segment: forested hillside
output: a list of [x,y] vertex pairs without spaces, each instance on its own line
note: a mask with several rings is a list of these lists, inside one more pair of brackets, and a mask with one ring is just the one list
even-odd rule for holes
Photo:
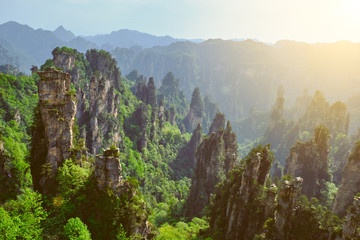
[[[253,108],[247,118],[237,118],[244,109],[234,99],[242,94],[225,94],[218,85],[211,85],[211,77],[206,87],[204,82],[191,80],[183,75],[168,71],[161,76],[150,75],[141,69],[132,69],[125,77],[118,67],[118,62],[105,50],[90,49],[84,54],[75,49],[58,46],[51,51],[52,56],[30,75],[24,75],[9,65],[0,69],[0,105],[0,239],[245,239],[360,239],[359,174],[359,135],[349,131],[351,118],[347,104],[340,101],[329,103],[320,90],[312,96],[299,94],[296,103],[288,99],[287,88],[278,87],[277,98],[272,97],[271,80],[263,96],[271,110],[258,111]],[[210,52],[220,46],[222,41],[209,41],[199,45],[188,43],[189,48],[208,47]],[[252,97],[258,82],[246,85],[247,97]],[[233,99],[235,105],[222,106],[225,96]],[[259,43],[245,42],[263,50],[269,47]],[[225,113],[235,107],[239,111],[230,117]],[[221,95],[206,96],[210,90]],[[214,76],[218,79],[230,79],[222,75]],[[209,66],[217,61],[209,58]],[[237,91],[235,85],[229,90]]]

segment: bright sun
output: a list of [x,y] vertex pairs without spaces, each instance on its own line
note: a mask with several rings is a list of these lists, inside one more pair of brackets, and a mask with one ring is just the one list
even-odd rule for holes
[[347,0],[349,1],[344,1],[343,9],[348,18],[352,19],[350,20],[355,20],[359,21],[360,19],[360,0]]

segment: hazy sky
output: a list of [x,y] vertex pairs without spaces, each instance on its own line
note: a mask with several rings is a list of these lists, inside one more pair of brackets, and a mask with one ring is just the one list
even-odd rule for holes
[[160,36],[167,35],[179,38],[221,38],[225,39],[238,38],[255,38],[267,42],[275,42],[281,39],[287,39],[311,42],[331,42],[339,40],[350,40],[354,42],[360,42],[360,0],[224,0],[0,0],[0,24],[11,20],[37,28],[53,30],[62,25],[77,35],[90,35],[108,33],[112,31],[125,28],[149,33]]

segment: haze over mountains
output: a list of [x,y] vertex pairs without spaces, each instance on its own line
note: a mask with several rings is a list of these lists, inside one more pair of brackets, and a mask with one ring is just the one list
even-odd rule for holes
[[123,76],[135,69],[141,74],[147,77],[153,76],[157,87],[168,72],[172,72],[180,81],[180,86],[189,100],[194,88],[198,86],[203,94],[211,96],[214,101],[218,102],[221,109],[230,120],[238,120],[247,115],[253,107],[257,110],[269,110],[276,97],[277,88],[282,85],[285,90],[285,105],[291,105],[302,93],[304,89],[308,89],[311,96],[317,90],[323,91],[326,98],[331,102],[339,100],[346,101],[352,96],[358,94],[357,83],[360,77],[360,44],[344,41],[333,43],[327,43],[309,44],[295,41],[283,40],[271,45],[252,40],[238,41],[214,39],[201,42],[201,40],[187,41],[166,36],[159,37],[148,34],[130,30],[119,30],[108,34],[92,36],[78,36],[61,26],[54,31],[39,29],[35,30],[28,26],[13,22],[8,22],[0,25],[0,64],[10,64],[15,66],[25,73],[29,73],[29,68],[33,65],[39,66],[44,63],[46,59],[51,58],[51,51],[58,46],[65,46],[74,48],[81,52],[94,48],[103,49],[110,52],[117,61]]
[[135,31],[123,30],[95,36],[78,36],[61,26],[53,31],[32,28],[15,22],[0,24],[0,190],[0,239],[158,239],[212,239],[216,240],[277,239],[289,240],[318,239],[360,239],[360,94],[358,86],[360,81],[360,44],[347,41],[314,44],[285,40],[270,45],[256,40],[230,40],[214,39],[195,41],[155,36]]
[[57,46],[66,46],[77,49],[81,52],[94,48],[99,48],[110,51],[117,47],[130,47],[134,45],[144,48],[148,48],[157,45],[167,45],[184,39],[176,39],[168,36],[160,37],[132,30],[122,29],[108,34],[92,36],[77,36],[73,33],[60,25],[56,30],[52,31],[40,29],[34,29],[28,26],[12,21],[0,25],[0,64],[13,63],[24,72],[29,72],[30,65],[41,65],[46,59],[51,57],[51,51]]

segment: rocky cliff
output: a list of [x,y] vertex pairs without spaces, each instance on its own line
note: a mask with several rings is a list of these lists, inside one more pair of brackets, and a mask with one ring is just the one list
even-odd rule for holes
[[[322,92],[316,91],[314,96],[309,104],[307,104],[308,100],[306,93],[301,98],[300,102],[297,106],[298,110],[295,108],[287,113],[286,119],[292,119],[291,115],[295,112],[299,111],[294,118],[298,118],[298,116],[304,109],[307,105],[307,108],[303,115],[295,122],[283,120],[279,121],[272,132],[267,131],[265,135],[266,143],[271,143],[272,147],[276,148],[275,154],[277,159],[284,165],[286,159],[289,154],[289,150],[298,138],[302,141],[309,141],[309,133],[316,127],[320,125],[327,127],[332,138],[331,142],[333,145],[337,137],[343,137],[347,134],[349,126],[350,116],[347,112],[347,108],[345,104],[338,101],[331,105],[326,100]],[[334,160],[338,162],[338,159]]]
[[76,116],[79,126],[82,131],[80,133],[82,138],[86,139],[86,143],[90,153],[95,154],[100,151],[101,147],[107,147],[104,139],[108,139],[108,142],[120,142],[122,138],[119,115],[121,100],[120,94],[122,90],[121,75],[117,67],[116,61],[112,58],[110,54],[104,51],[94,50],[87,51],[85,56],[75,50],[66,48],[56,48],[53,52],[53,62],[56,67],[62,68],[72,76],[71,84],[72,82],[77,91],[76,97],[77,101],[77,109]]
[[345,239],[360,239],[360,196],[358,195],[353,198],[353,202],[349,209],[346,216],[345,217],[344,222],[342,226],[342,238]]
[[183,176],[185,176],[192,179],[196,165],[196,160],[197,162],[196,153],[197,149],[200,144],[202,140],[203,132],[202,127],[199,123],[197,127],[195,130],[194,130],[190,140],[184,147],[180,149],[178,154],[175,160],[171,165],[171,169],[176,169],[178,173],[174,178],[179,179]]
[[356,193],[360,192],[360,141],[357,141],[353,150],[344,169],[343,177],[341,183],[341,185],[338,191],[333,204],[333,210],[339,217],[343,217],[345,214],[345,210],[352,204],[353,198]]
[[139,76],[141,77],[137,80],[137,89],[135,94],[139,100],[146,104],[150,104],[152,107],[156,107],[157,105],[156,88],[154,82],[154,80],[151,76],[149,79],[147,83],[146,84],[146,79],[143,78],[143,76]]
[[[117,204],[123,205],[125,199],[125,205],[123,206],[129,215],[129,222],[125,222],[128,226],[129,224],[128,235],[140,235],[144,239],[148,239],[152,233],[151,225],[148,220],[148,214],[146,205],[144,201],[140,201],[138,190],[128,181],[122,179],[122,169],[120,163],[120,154],[119,149],[113,146],[105,150],[102,155],[96,155],[94,174],[96,180],[98,189],[103,192],[107,192],[107,189],[111,189],[115,195],[119,197]],[[134,202],[136,202],[136,212],[128,205]],[[131,223],[130,219],[137,219]],[[117,208],[120,206],[114,206]]]
[[304,179],[303,186],[303,193],[310,198],[315,197],[323,201],[323,197],[321,192],[325,187],[325,182],[330,181],[330,175],[328,170],[328,166],[329,138],[330,138],[328,129],[324,126],[320,126],[314,129],[314,135],[313,139],[307,142],[298,142],[291,148],[290,153],[286,161],[286,164],[284,172],[293,176],[299,176]]
[[204,207],[210,202],[210,194],[214,193],[215,189],[215,185],[225,179],[226,174],[233,168],[237,157],[237,146],[236,135],[232,132],[230,122],[228,122],[226,129],[220,127],[217,132],[213,132],[211,135],[204,137],[200,145],[198,146],[196,154],[196,165],[189,197],[187,201],[185,210],[188,217],[199,216],[204,215]]
[[226,127],[225,126],[225,118],[224,114],[223,114],[219,112],[218,112],[214,118],[212,123],[209,129],[209,132],[210,136],[213,132],[217,132],[218,130],[218,129]]
[[217,188],[216,195],[210,207],[210,228],[215,232],[214,239],[253,239],[256,233],[261,232],[264,223],[267,218],[273,217],[275,204],[276,187],[267,189],[260,186],[265,186],[269,172],[274,156],[270,151],[269,146],[264,146],[260,145],[253,149],[246,158],[242,160],[241,165],[230,172],[228,180],[225,181]]
[[191,99],[190,109],[188,113],[183,121],[185,128],[187,132],[192,132],[197,126],[197,125],[202,123],[202,119],[204,115],[204,104],[201,97],[199,88],[195,88],[192,95],[192,101]]
[[283,138],[286,133],[286,123],[283,117],[284,109],[284,101],[285,103],[284,94],[284,89],[281,87],[278,88],[278,93],[276,101],[272,108],[270,116],[270,124],[268,128],[266,129],[262,143],[267,144],[271,144],[271,145],[275,150],[281,142]]
[[119,154],[119,149],[115,148],[110,149],[106,149],[102,155],[97,155],[95,161],[95,169],[94,174],[97,180],[98,188],[104,190],[107,186],[114,191],[118,189],[121,185],[122,181],[122,177],[121,175],[122,171],[120,163]]
[[[42,163],[40,177],[38,172],[33,174],[34,185],[39,186],[41,191],[45,193],[53,190],[58,167],[62,164],[64,160],[70,158],[70,148],[72,148],[73,137],[72,132],[76,110],[76,105],[74,93],[70,89],[70,75],[61,71],[56,70],[52,68],[48,68],[44,70],[46,71],[38,72],[40,79],[38,85],[39,103],[39,107],[46,145],[46,157],[44,163]],[[34,162],[40,159],[33,158]]]
[[276,103],[274,105],[271,112],[270,125],[269,130],[271,131],[275,128],[275,124],[280,120],[283,118],[284,104],[285,99],[284,98],[284,91],[283,87],[279,87],[278,90]]
[[296,213],[295,211],[298,204],[299,199],[301,195],[301,188],[303,180],[301,177],[297,177],[291,181],[285,180],[282,187],[280,189],[277,194],[277,203],[278,205],[277,210],[275,213],[275,227],[278,234],[277,238],[285,240],[289,239],[293,239],[289,231],[291,228],[291,219]]

